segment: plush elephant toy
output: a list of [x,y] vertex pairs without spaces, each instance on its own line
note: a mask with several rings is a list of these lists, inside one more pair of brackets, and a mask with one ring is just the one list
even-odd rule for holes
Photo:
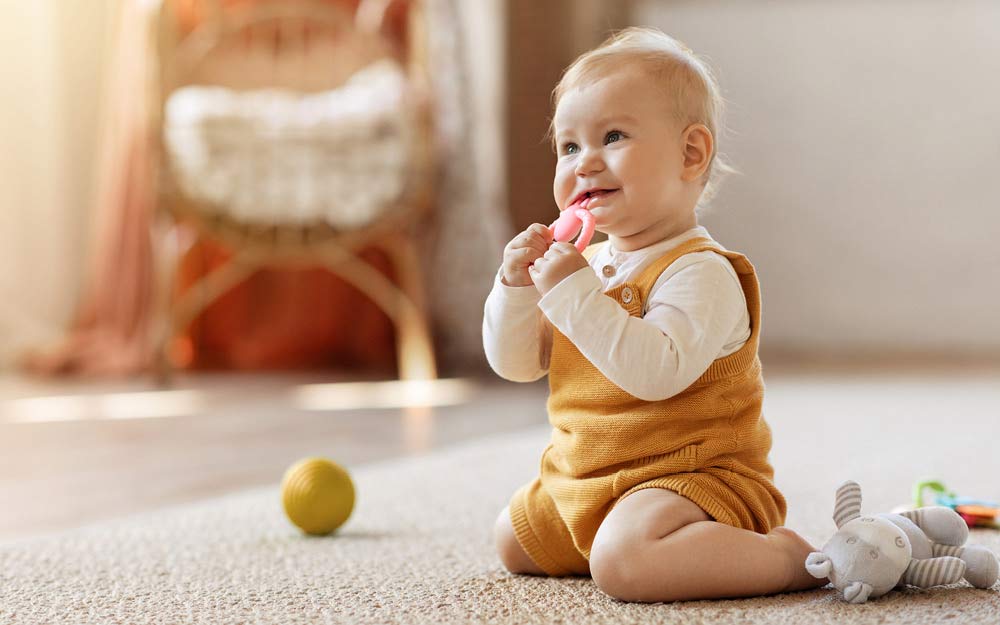
[[954,583],[964,579],[977,588],[989,588],[997,581],[999,565],[996,555],[982,546],[963,546],[969,533],[966,523],[954,510],[946,507],[925,507],[897,514],[861,515],[861,487],[850,480],[839,488],[836,495],[834,518],[838,531],[819,552],[813,552],[807,558],[805,565],[809,573],[818,579],[828,578],[849,603],[861,603],[884,594],[896,587],[911,585],[923,588]]

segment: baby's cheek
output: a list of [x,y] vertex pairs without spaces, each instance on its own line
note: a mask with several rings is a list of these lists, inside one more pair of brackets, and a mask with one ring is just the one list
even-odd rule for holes
[[571,169],[567,169],[565,165],[557,165],[553,183],[553,189],[554,197],[557,203],[566,198],[573,191],[574,185],[574,180]]

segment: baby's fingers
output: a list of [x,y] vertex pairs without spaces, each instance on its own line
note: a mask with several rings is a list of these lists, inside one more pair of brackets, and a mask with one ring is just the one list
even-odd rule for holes
[[539,223],[534,223],[524,232],[531,233],[535,239],[539,239],[546,248],[552,243],[553,238],[551,232],[547,226]]
[[520,247],[515,249],[511,252],[518,266],[526,266],[531,264],[538,259],[543,257],[544,252],[534,247]]
[[505,254],[524,248],[533,247],[541,248],[541,245],[533,241],[533,235],[526,232],[522,232],[517,234],[514,238],[509,241],[505,248]]
[[538,250],[540,254],[548,250],[548,242],[540,235],[535,231],[528,229],[518,235],[511,243],[511,248],[530,248]]
[[546,258],[554,258],[571,255],[580,255],[573,244],[566,242],[558,242],[548,248],[545,254]]

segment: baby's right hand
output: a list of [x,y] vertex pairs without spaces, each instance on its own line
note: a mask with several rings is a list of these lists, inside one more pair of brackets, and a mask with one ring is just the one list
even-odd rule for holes
[[551,244],[553,239],[548,227],[539,223],[535,223],[513,238],[505,247],[503,257],[503,282],[509,286],[531,286],[533,282],[528,272],[528,267],[536,260],[543,256]]

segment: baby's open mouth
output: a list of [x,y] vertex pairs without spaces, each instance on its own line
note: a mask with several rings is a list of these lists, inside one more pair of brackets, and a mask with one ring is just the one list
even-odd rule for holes
[[582,204],[585,200],[589,200],[593,201],[599,198],[605,197],[617,192],[618,189],[596,189],[584,192],[577,196],[571,204],[574,205]]

